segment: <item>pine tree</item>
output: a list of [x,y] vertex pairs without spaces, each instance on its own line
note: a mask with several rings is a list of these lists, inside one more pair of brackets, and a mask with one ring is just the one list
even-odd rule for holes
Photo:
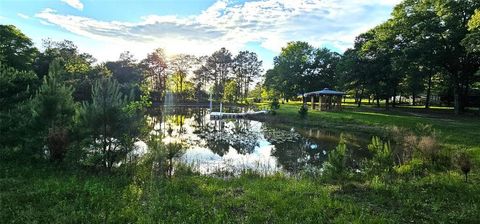
[[73,124],[76,107],[72,96],[73,92],[73,88],[58,82],[58,77],[63,73],[63,69],[59,60],[54,60],[50,66],[48,76],[44,77],[43,83],[40,87],[36,95],[32,101],[34,124],[33,131],[37,130],[39,132],[35,135],[40,138],[40,142],[47,145],[52,160],[60,161],[64,158],[68,145],[68,134]]
[[88,139],[88,146],[93,146],[88,149],[89,159],[91,165],[98,165],[110,169],[117,162],[125,158],[129,152],[133,150],[133,145],[135,138],[139,133],[138,122],[139,115],[134,112],[127,111],[127,109],[132,97],[124,96],[120,90],[120,86],[118,82],[109,78],[97,80],[93,88],[91,103],[85,103],[82,108],[82,121],[87,131]]

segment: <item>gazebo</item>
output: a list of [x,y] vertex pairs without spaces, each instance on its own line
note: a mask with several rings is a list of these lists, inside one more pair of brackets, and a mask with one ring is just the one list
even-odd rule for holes
[[318,105],[319,103],[318,110],[320,111],[324,111],[341,110],[341,106],[342,98],[345,94],[346,93],[342,92],[331,90],[327,88],[323,89],[323,90],[306,93],[304,94],[305,98],[311,97],[310,98],[312,110],[316,109],[317,100],[318,98]]

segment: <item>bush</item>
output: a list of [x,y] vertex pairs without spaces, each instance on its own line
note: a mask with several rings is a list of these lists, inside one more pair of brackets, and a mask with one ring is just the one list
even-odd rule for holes
[[308,107],[306,105],[302,105],[299,110],[298,112],[301,118],[306,118],[306,117],[308,113]]
[[323,168],[323,174],[325,178],[330,179],[338,180],[339,179],[343,179],[347,176],[348,170],[346,163],[347,159],[347,150],[345,138],[341,135],[340,140],[340,141],[336,148],[328,153],[328,158],[326,162],[324,163]]
[[379,137],[373,137],[372,142],[368,145],[368,149],[372,154],[372,158],[368,160],[364,161],[365,169],[366,173],[371,176],[380,175],[390,174],[394,165],[393,154],[389,142],[385,142],[381,141]]
[[276,110],[280,108],[280,106],[279,102],[277,98],[274,98],[272,102],[270,104],[270,109],[272,110]]
[[414,177],[425,174],[424,173],[425,167],[423,160],[419,159],[412,159],[412,160],[404,164],[396,166],[394,169],[397,174],[403,177],[410,177],[412,176]]
[[34,122],[34,127],[32,127],[32,139],[38,138],[36,144],[41,146],[46,145],[48,148],[50,153],[51,159],[59,161],[63,160],[68,144],[68,134],[73,125],[77,106],[74,101],[72,95],[74,89],[65,85],[57,79],[59,75],[63,74],[63,69],[58,60],[54,60],[50,66],[48,76],[45,76],[42,84],[31,102]]
[[136,138],[141,135],[141,111],[129,110],[128,106],[132,101],[132,97],[124,96],[120,90],[120,84],[116,81],[110,78],[105,78],[97,80],[92,90],[92,101],[88,103],[84,103],[80,114],[81,120],[80,124],[85,131],[84,144],[89,157],[90,165],[96,166],[100,165],[105,168],[110,169],[119,162],[127,158],[127,155],[134,150],[134,143]]
[[470,155],[465,152],[462,152],[458,154],[455,160],[457,165],[465,176],[465,182],[469,181],[468,180],[468,174],[471,170],[472,166],[472,162],[470,156]]
[[435,161],[438,156],[441,149],[440,146],[436,140],[437,139],[433,136],[423,136],[419,138],[418,143],[418,149],[421,154],[424,158],[429,160],[433,163],[435,163]]

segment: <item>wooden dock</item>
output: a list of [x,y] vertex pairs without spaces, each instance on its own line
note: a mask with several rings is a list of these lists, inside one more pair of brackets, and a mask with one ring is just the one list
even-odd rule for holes
[[210,115],[210,119],[230,119],[250,117],[251,116],[264,115],[268,113],[268,111],[264,110],[260,111],[256,111],[240,113],[231,113],[215,112],[211,112]]

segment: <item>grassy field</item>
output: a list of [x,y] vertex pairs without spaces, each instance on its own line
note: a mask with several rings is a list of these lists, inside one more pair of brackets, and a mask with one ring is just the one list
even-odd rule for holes
[[383,179],[375,177],[345,181],[327,181],[310,176],[289,177],[281,174],[265,177],[250,173],[237,178],[225,179],[204,176],[180,169],[172,179],[158,177],[148,168],[152,165],[142,163],[108,172],[89,171],[64,164],[56,165],[42,160],[27,160],[15,154],[2,154],[0,161],[0,223],[411,223],[480,223],[480,177],[478,169],[480,162],[480,118],[467,116],[457,117],[435,111],[427,113],[414,108],[404,108],[387,111],[373,108],[347,108],[340,112],[326,112],[310,111],[304,120],[298,114],[299,103],[282,104],[276,115],[266,118],[271,122],[281,122],[293,125],[305,125],[372,133],[382,135],[392,126],[414,130],[418,124],[428,124],[439,131],[439,141],[450,151],[467,149],[477,157],[468,182],[464,182],[461,172],[456,168],[428,170],[426,174]]

